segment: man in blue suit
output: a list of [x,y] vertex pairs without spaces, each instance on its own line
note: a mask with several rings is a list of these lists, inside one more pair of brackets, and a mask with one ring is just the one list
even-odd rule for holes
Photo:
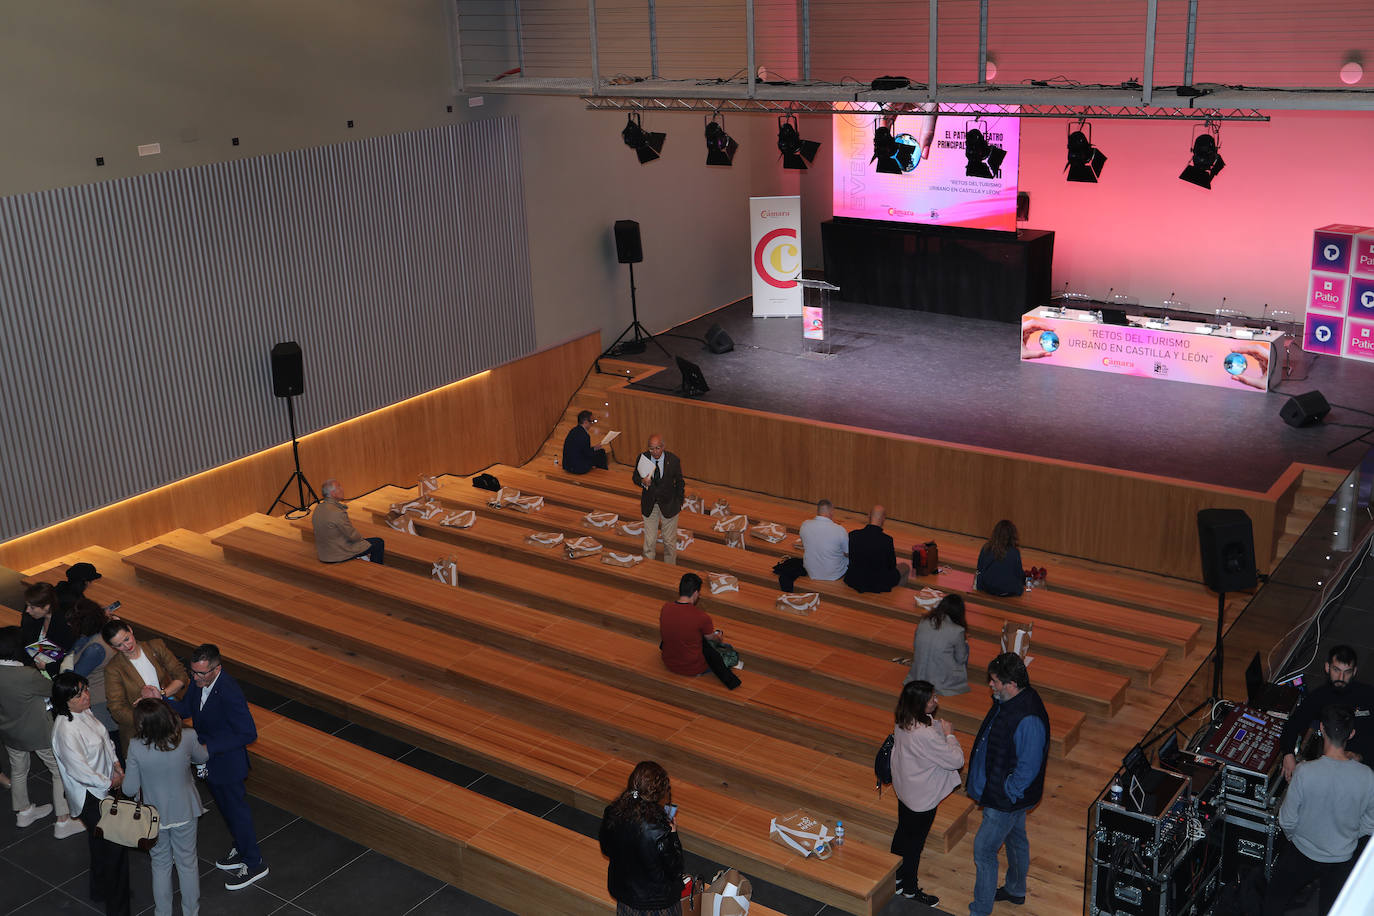
[[214,864],[231,874],[224,887],[231,891],[247,887],[268,874],[268,868],[262,859],[250,810],[246,800],[245,780],[250,766],[246,747],[257,739],[256,727],[243,694],[236,681],[223,671],[218,646],[206,643],[192,651],[189,669],[194,682],[181,701],[168,698],[172,706],[181,716],[191,718],[197,735],[209,752],[206,780],[212,795],[234,841],[234,848]]

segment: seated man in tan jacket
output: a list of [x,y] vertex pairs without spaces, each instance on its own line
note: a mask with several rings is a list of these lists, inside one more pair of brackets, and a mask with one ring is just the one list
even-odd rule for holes
[[315,506],[312,515],[312,522],[317,553],[320,560],[326,563],[336,563],[354,559],[362,559],[377,563],[384,562],[384,540],[380,538],[363,538],[352,525],[348,517],[347,508],[341,501],[342,487],[337,479],[328,479],[322,486],[323,499]]
[[116,653],[108,662],[105,669],[106,708],[118,726],[122,752],[126,751],[134,730],[133,707],[140,699],[177,696],[185,688],[187,681],[184,667],[160,639],[151,639],[141,643],[136,638],[128,621],[114,619],[102,626],[101,637]]

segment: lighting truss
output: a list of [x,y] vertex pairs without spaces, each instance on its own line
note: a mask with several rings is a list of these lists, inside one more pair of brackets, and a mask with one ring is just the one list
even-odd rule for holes
[[[1237,121],[1268,122],[1271,118],[1257,109],[1162,108],[1135,106],[1069,105],[1020,105],[1009,111],[1007,105],[987,105],[975,103],[939,103],[933,113],[944,115],[1034,118],[1089,118],[1103,120],[1197,121],[1206,122]],[[853,101],[828,101],[619,96],[585,96],[581,98],[588,110],[613,111],[655,111],[769,113],[776,114],[848,115],[860,112],[867,116],[878,114],[910,114],[909,109],[890,106],[860,109]]]

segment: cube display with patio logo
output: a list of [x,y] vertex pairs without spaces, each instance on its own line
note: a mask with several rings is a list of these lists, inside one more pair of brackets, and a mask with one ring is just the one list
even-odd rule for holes
[[1303,342],[1304,349],[1310,352],[1374,361],[1374,227],[1347,224],[1333,224],[1317,229],[1314,233]]

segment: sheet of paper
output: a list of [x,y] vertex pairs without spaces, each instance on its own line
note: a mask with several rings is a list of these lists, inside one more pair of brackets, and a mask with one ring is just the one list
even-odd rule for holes
[[601,449],[605,447],[620,435],[620,431],[614,430],[610,430],[605,435],[597,447]]
[[637,476],[641,478],[652,477],[655,467],[653,460],[646,455],[641,454],[637,463],[636,468]]

